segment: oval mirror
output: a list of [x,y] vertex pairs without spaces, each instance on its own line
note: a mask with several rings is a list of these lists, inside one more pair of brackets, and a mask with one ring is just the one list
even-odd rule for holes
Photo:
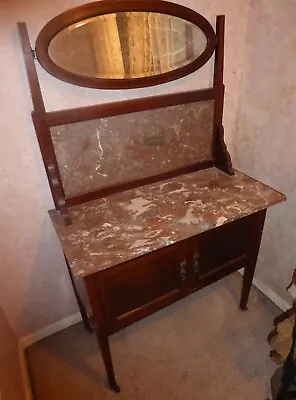
[[[127,88],[147,86],[165,82],[184,76],[201,67],[212,56],[215,46],[215,34],[210,24],[200,15],[182,6],[161,1],[145,2],[139,0],[127,2],[129,10],[122,10],[123,2],[113,0],[94,3],[71,10],[57,17],[45,26],[38,37],[36,45],[36,51],[39,62],[51,74],[66,81],[83,86],[109,88]],[[167,13],[152,10],[165,7]],[[88,5],[91,9],[88,18],[85,18]],[[70,14],[76,10],[74,22]],[[114,12],[114,5],[120,7],[118,11]],[[77,19],[77,14],[81,14],[81,18]]]

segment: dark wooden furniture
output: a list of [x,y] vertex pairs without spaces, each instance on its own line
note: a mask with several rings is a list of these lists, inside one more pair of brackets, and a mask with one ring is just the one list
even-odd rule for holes
[[[36,56],[43,67],[51,74],[62,80],[78,85],[82,86],[105,89],[124,89],[150,86],[171,81],[187,75],[202,67],[211,57],[215,49],[216,43],[216,38],[215,33],[211,25],[203,16],[188,8],[177,4],[164,1],[154,0],[144,1],[146,0],[107,0],[105,1],[95,2],[74,8],[59,15],[48,23],[42,30],[39,35],[36,42]],[[150,76],[145,76],[135,79],[105,79],[97,77],[91,77],[69,71],[55,63],[49,53],[49,48],[51,40],[63,29],[72,25],[96,16],[105,15],[112,13],[120,13],[123,12],[155,12],[180,18],[185,20],[200,28],[204,33],[207,39],[205,49],[198,57],[188,64],[179,67],[173,70]]]
[[[284,200],[284,195],[233,169],[230,157],[225,145],[222,121],[224,93],[223,75],[224,47],[224,16],[218,16],[215,37],[209,36],[210,46],[214,43],[215,56],[214,87],[207,89],[47,113],[44,106],[26,26],[23,22],[18,25],[34,108],[32,116],[56,208],[49,213],[61,243],[85,326],[90,330],[89,315],[93,323],[107,372],[110,388],[120,391],[115,378],[108,339],[109,335],[239,269],[244,268],[243,283],[240,308],[246,310],[256,263],[267,208]],[[151,4],[153,8],[177,15],[181,8],[166,2],[111,1],[113,7],[119,4],[121,8]],[[129,83],[129,87],[144,86],[167,81],[168,75],[156,79],[142,78]],[[123,87],[127,83],[99,82],[100,87]],[[186,15],[201,21],[193,11],[186,9]],[[200,63],[187,67],[187,74],[200,67]],[[178,78],[183,71],[176,71],[170,79]],[[56,22],[48,25],[57,29]],[[103,2],[105,11],[109,2]],[[37,53],[42,57],[40,46]]]

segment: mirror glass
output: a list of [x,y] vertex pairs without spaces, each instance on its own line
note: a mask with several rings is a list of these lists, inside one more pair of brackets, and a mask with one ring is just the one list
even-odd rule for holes
[[190,22],[174,16],[153,12],[141,12],[131,11],[129,12],[120,12],[96,16],[67,27],[58,33],[50,42],[49,51],[50,57],[55,64],[69,72],[88,77],[106,79],[130,79],[154,76],[181,68],[189,64],[199,57],[205,51],[207,44],[207,38],[201,29]]

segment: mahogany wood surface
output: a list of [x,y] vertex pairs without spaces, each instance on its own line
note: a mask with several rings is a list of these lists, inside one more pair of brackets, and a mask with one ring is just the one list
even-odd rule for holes
[[266,209],[251,215],[164,248],[106,270],[100,271],[85,278],[94,315],[94,321],[100,333],[100,343],[109,381],[110,387],[114,387],[114,381],[117,387],[114,372],[109,345],[108,336],[138,321],[180,299],[244,267],[244,272],[240,306],[242,310],[246,310],[260,244]]
[[[216,50],[215,64],[214,87],[206,89],[131,100],[50,112],[45,112],[42,96],[26,27],[23,22],[18,25],[21,40],[25,45],[23,49],[34,108],[32,116],[46,171],[49,181],[56,208],[60,210],[66,224],[71,224],[71,218],[69,207],[116,193],[183,174],[215,166],[229,174],[233,174],[230,158],[223,137],[223,125],[216,125],[222,121],[224,90],[221,80],[223,81],[224,31],[224,17],[220,15],[217,19],[217,36],[215,36],[215,43],[219,40]],[[57,161],[50,132],[50,127],[65,124],[83,121],[98,118],[172,106],[178,104],[182,104],[215,99],[213,151],[213,159],[200,163],[186,166],[176,170],[143,179],[111,186],[74,196],[66,198]]]
[[256,266],[262,236],[266,214],[266,209],[262,211],[255,214],[252,222],[251,229],[251,233],[249,236],[247,241],[249,249],[248,251],[249,255],[249,261],[247,266],[244,270],[243,281],[243,288],[240,306],[241,310],[247,310],[247,305],[249,297]]
[[[216,229],[207,231],[201,235],[203,241],[203,245],[201,249],[195,252],[196,256],[194,272],[195,280],[198,286],[200,280],[205,276],[211,274],[222,265],[225,265],[233,260],[239,260],[248,253],[247,245],[250,235],[252,235],[251,227],[251,223],[254,218],[252,215],[251,217],[243,218],[222,226]],[[192,238],[194,248],[196,246],[195,242],[196,238]]]
[[214,121],[213,144],[213,151],[216,167],[233,176],[233,171],[231,159],[224,141],[223,114],[225,89],[223,76],[224,70],[224,48],[225,26],[225,15],[218,15],[216,21],[216,25],[217,45],[215,53],[214,78],[214,87],[216,91],[215,102]]
[[92,317],[96,335],[101,352],[105,367],[107,375],[110,388],[116,392],[120,392],[120,389],[116,382],[113,364],[110,349],[108,335],[108,326],[106,316],[104,310],[102,306],[102,301],[101,294],[98,288],[96,280],[91,276],[90,279],[86,279],[85,281],[93,313],[93,317]]
[[183,104],[214,99],[216,91],[214,87],[212,88],[203,89],[179,93],[175,93],[141,98],[109,103],[83,107],[56,111],[47,112],[46,117],[49,126],[55,126],[100,118],[143,111],[173,106],[179,104]]
[[[211,25],[203,16],[188,8],[177,4],[158,0],[102,0],[102,1],[86,4],[67,11],[59,15],[50,21],[42,30],[37,38],[36,47],[36,52],[38,60],[46,71],[57,78],[73,84],[91,88],[112,89],[127,89],[151,86],[169,82],[185,76],[195,71],[203,66],[211,57],[214,51],[216,43],[216,37],[213,29]],[[56,64],[49,56],[48,49],[51,41],[57,33],[69,26],[95,16],[125,11],[136,11],[157,12],[174,16],[184,19],[198,26],[204,33],[207,39],[207,43],[206,48],[200,56],[192,62],[187,65],[174,70],[153,76],[133,79],[111,79],[93,78],[69,72]]]
[[28,33],[26,25],[24,22],[18,22],[17,25],[20,40],[27,74],[31,96],[34,108],[37,112],[41,112],[45,113],[45,108],[42,95],[38,77],[34,61],[33,52],[31,47]]
[[37,137],[43,160],[49,183],[56,208],[60,210],[64,218],[66,224],[70,223],[70,217],[65,202],[65,195],[54,150],[49,128],[46,118],[46,113],[40,86],[28,34],[27,28],[25,23],[18,23],[17,25],[23,53],[25,64],[34,110],[32,113],[32,119],[34,124]]
[[89,331],[91,334],[93,331],[93,327],[89,316],[87,310],[86,306],[87,300],[83,301],[83,296],[82,298],[81,293],[77,287],[77,279],[75,279],[72,272],[66,257],[64,255],[67,267],[72,285],[79,309],[84,325],[85,329]]
[[117,319],[160,298],[167,297],[171,299],[178,298],[180,293],[184,288],[184,284],[187,279],[187,262],[186,247],[182,241],[173,246],[169,246],[124,264],[121,268],[114,269],[101,275],[102,292],[105,304],[109,306],[108,314],[112,324],[116,324]]

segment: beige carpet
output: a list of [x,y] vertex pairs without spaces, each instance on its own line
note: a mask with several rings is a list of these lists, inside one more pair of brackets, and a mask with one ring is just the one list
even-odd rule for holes
[[32,346],[27,353],[36,400],[102,400],[106,399],[131,400],[218,400],[265,400],[269,392],[269,380],[276,367],[268,358],[269,350],[266,338],[272,327],[272,320],[280,311],[258,291],[253,287],[249,304],[249,311],[241,312],[238,307],[241,276],[237,273],[195,294],[112,336],[110,340],[115,369],[121,390],[120,394],[112,393],[106,386],[105,373],[94,335],[88,334],[80,323]]

